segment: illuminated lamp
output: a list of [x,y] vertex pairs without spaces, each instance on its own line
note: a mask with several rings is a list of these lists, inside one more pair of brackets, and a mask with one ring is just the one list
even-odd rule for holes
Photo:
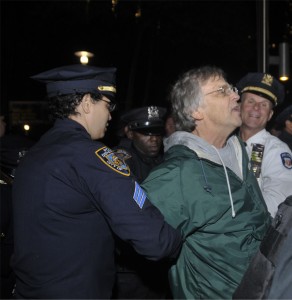
[[74,53],[75,55],[76,56],[80,58],[80,63],[84,65],[88,64],[89,60],[89,58],[95,57],[94,56],[94,54],[90,52],[86,51],[78,51]]

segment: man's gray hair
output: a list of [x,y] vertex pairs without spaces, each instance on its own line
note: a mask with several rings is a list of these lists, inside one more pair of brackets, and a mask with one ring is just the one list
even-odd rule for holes
[[172,111],[176,126],[176,130],[180,130],[190,132],[194,130],[196,126],[195,119],[191,116],[192,112],[196,110],[201,106],[204,99],[204,96],[201,88],[203,84],[211,78],[223,78],[225,81],[225,74],[223,70],[217,67],[213,66],[204,66],[199,68],[190,70],[182,74],[173,86],[170,93],[170,98],[172,109]]

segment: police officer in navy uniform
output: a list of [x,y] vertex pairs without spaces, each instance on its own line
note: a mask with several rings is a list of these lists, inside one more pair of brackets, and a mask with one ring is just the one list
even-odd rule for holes
[[69,299],[105,299],[111,297],[115,275],[114,254],[114,236],[130,243],[138,253],[153,261],[168,257],[172,259],[176,257],[180,249],[181,243],[180,233],[165,223],[162,215],[149,201],[144,192],[132,175],[128,165],[118,158],[112,150],[97,140],[103,137],[115,105],[114,100],[115,92],[115,68],[103,68],[80,65],[73,65],[57,68],[37,75],[32,78],[45,83],[51,106],[56,120],[53,127],[33,146],[20,163],[17,169],[13,188],[14,234],[15,248],[12,265],[16,275],[16,298]]
[[[166,110],[165,108],[152,105],[133,109],[121,115],[121,121],[124,125],[124,131],[127,138],[122,139],[119,144],[115,149],[117,155],[127,163],[139,183],[143,181],[154,167],[161,163],[163,156],[163,138],[165,131],[165,118]],[[127,244],[120,242],[117,245],[117,256],[116,258],[118,266],[117,279],[114,291],[114,298],[121,299],[156,299],[167,298],[170,293],[168,288],[167,271],[168,267],[167,264],[154,262],[150,263],[138,254],[134,253],[132,248]]]
[[162,160],[162,149],[163,137],[165,130],[165,120],[166,108],[155,106],[148,106],[144,107],[133,109],[125,113],[121,116],[121,120],[125,125],[125,133],[127,137],[131,142],[125,142],[124,138],[116,148],[117,149],[116,153],[119,157],[124,159],[136,177],[138,182],[142,182],[147,176],[153,167],[159,164]]

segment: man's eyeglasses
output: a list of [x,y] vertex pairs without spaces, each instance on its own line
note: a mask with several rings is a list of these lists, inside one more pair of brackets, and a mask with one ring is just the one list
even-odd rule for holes
[[113,112],[114,111],[116,107],[116,103],[112,102],[113,101],[109,101],[102,99],[99,100],[106,102],[108,104],[108,108],[109,112]]
[[221,87],[216,90],[210,92],[206,94],[205,95],[205,96],[216,92],[219,92],[224,95],[224,96],[229,95],[233,92],[237,94],[238,94],[238,89],[235,87],[231,85],[227,86],[225,86]]

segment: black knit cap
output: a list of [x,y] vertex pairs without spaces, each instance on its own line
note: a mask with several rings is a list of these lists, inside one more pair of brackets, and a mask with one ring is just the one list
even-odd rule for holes
[[247,92],[259,95],[271,101],[273,104],[275,106],[279,104],[284,100],[285,94],[284,87],[276,78],[269,74],[265,73],[248,73],[247,75],[240,79],[236,86],[241,94]]
[[53,96],[81,93],[86,93],[101,94],[112,99],[116,93],[115,80],[116,68],[108,68],[89,66],[79,64],[81,65],[73,65],[65,66],[46,71],[31,77],[33,79],[45,83],[47,91],[48,97],[55,97]]

